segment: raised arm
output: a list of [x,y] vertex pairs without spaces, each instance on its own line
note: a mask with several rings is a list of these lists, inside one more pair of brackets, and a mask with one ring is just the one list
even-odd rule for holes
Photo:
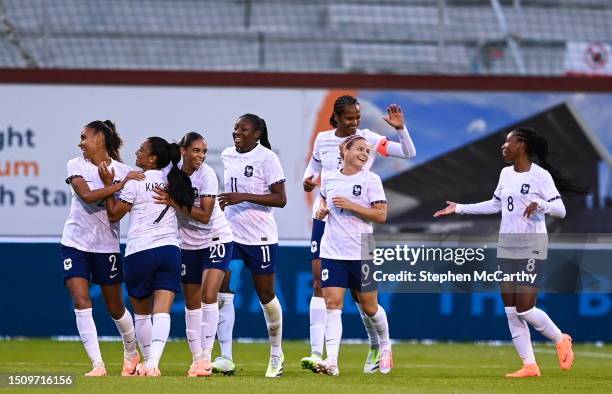
[[387,109],[388,116],[383,118],[386,122],[396,130],[399,138],[399,143],[384,139],[377,145],[377,150],[381,155],[409,159],[416,156],[416,148],[409,134],[404,122],[404,118],[402,110],[399,105],[392,104]]

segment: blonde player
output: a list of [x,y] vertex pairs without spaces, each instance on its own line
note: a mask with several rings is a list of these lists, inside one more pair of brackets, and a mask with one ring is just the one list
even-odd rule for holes
[[[339,145],[350,136],[357,135],[364,137],[368,144],[383,157],[394,157],[408,159],[416,156],[416,149],[405,126],[403,114],[401,108],[395,104],[387,108],[388,115],[383,119],[397,131],[399,143],[390,141],[384,136],[366,129],[358,129],[361,117],[359,101],[354,97],[346,95],[336,98],[330,119],[330,123],[335,129],[318,133],[314,143],[312,157],[304,174],[304,181],[303,186],[306,193],[312,191],[316,185],[316,180],[325,172],[339,169],[343,164],[340,156]],[[320,200],[318,196],[313,206],[313,221],[311,242],[313,285],[313,295],[310,302],[310,331],[311,355],[301,359],[302,368],[316,371],[315,365],[322,358],[324,343],[324,334],[326,318],[326,309],[321,287],[321,261],[319,257],[321,238],[325,228],[325,220],[318,220],[315,216],[320,204]],[[373,373],[378,370],[381,353],[375,327],[372,326],[362,307],[358,302],[355,292],[351,290],[354,299],[358,308],[369,338],[370,346],[363,371],[367,373]],[[373,151],[364,165],[364,170],[370,170],[376,155]]]
[[322,177],[321,194],[323,201],[315,216],[318,220],[328,217],[321,243],[321,282],[327,311],[325,331],[327,358],[316,363],[316,371],[330,375],[339,375],[338,356],[342,330],[341,316],[345,289],[349,288],[354,291],[369,324],[375,329],[381,351],[379,367],[380,372],[385,374],[390,372],[393,365],[387,318],[385,311],[378,303],[376,289],[372,281],[362,282],[362,265],[367,263],[368,256],[364,256],[363,249],[367,246],[362,244],[365,235],[374,233],[371,222],[382,223],[386,222],[387,208],[386,200],[380,177],[365,168],[370,158],[370,147],[365,137],[354,135],[347,138],[340,148],[344,165],[341,169],[324,173]]
[[269,363],[265,377],[280,377],[283,373],[284,356],[281,345],[282,337],[282,309],[275,293],[275,273],[278,263],[278,233],[272,207],[284,207],[286,203],[285,178],[277,155],[271,150],[265,121],[256,115],[246,114],[237,119],[233,132],[234,146],[225,149],[222,153],[224,172],[225,193],[219,195],[219,202],[231,226],[234,238],[234,248],[232,260],[243,260],[246,267],[250,269],[257,294],[265,317],[271,348]]
[[[491,200],[475,204],[457,204],[449,201],[447,207],[435,213],[435,217],[453,214],[494,214],[501,211],[501,221],[497,255],[502,270],[511,274],[523,272],[536,273],[541,281],[542,266],[547,257],[547,231],[545,221],[545,214],[560,218],[565,216],[566,211],[558,190],[576,192],[583,192],[580,188],[572,184],[561,175],[559,171],[547,163],[548,142],[529,128],[517,128],[509,133],[502,147],[502,155],[504,160],[512,165],[503,169]],[[513,343],[524,365],[518,371],[505,375],[510,378],[519,378],[540,376],[540,371],[533,352],[528,323],[543,335],[555,343],[560,367],[563,371],[572,368],[574,357],[571,337],[560,330],[545,312],[536,307],[537,283],[521,282],[502,282],[501,291]],[[539,165],[533,162],[534,156],[538,159]]]
[[217,201],[218,183],[214,170],[205,163],[207,144],[203,136],[195,132],[189,132],[179,142],[182,159],[181,170],[190,177],[193,190],[194,204],[190,212],[185,208],[181,208],[170,197],[166,191],[160,191],[157,199],[160,203],[172,206],[178,213],[179,234],[181,239],[182,268],[181,276],[186,307],[185,314],[187,340],[194,360],[187,374],[192,377],[199,376],[208,376],[212,375],[211,355],[219,319],[218,292],[232,256],[233,246],[231,229]]
[[[64,271],[64,282],[70,293],[74,304],[77,328],[85,349],[93,364],[93,369],[85,376],[103,376],[107,374],[99,346],[96,327],[92,315],[92,302],[89,295],[90,282],[100,285],[107,307],[122,337],[124,346],[124,359],[122,375],[132,374],[140,359],[136,346],[132,316],[123,304],[121,284],[124,280],[121,256],[119,252],[119,223],[110,223],[104,209],[104,199],[112,197],[122,189],[129,179],[143,179],[141,172],[133,172],[130,167],[120,162],[119,149],[122,143],[113,123],[108,121],[94,121],[86,125],[81,133],[79,146],[84,156],[72,159],[67,163],[68,175],[66,181],[73,189],[69,216],[64,226],[60,250],[60,254]],[[113,176],[109,185],[105,187],[98,173],[98,166],[103,164],[111,170]]]
[[[136,154],[136,165],[144,171],[145,178],[143,182],[128,181],[121,192],[118,202],[110,197],[106,199],[106,211],[111,222],[117,222],[130,211],[130,226],[125,254],[125,267],[126,285],[136,316],[136,336],[145,358],[145,364],[138,367],[136,373],[147,376],[160,376],[159,364],[170,330],[170,310],[175,296],[180,290],[181,259],[176,214],[173,207],[156,205],[154,197],[156,188],[164,188],[179,208],[191,209],[193,202],[193,193],[190,178],[177,167],[180,157],[178,144],[170,144],[160,137],[149,137],[141,145]],[[100,175],[105,185],[112,183],[112,175],[104,164],[100,169]],[[162,170],[171,163],[171,168],[166,176]]]

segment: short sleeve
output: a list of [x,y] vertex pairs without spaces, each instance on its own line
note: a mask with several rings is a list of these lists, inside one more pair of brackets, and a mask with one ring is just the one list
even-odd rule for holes
[[216,174],[212,168],[207,167],[203,177],[200,180],[200,184],[198,185],[198,189],[199,197],[216,197],[218,193],[218,180]]
[[263,163],[264,175],[266,184],[270,187],[275,184],[285,182],[285,178],[281,164],[276,154],[270,151],[271,154],[265,159]]
[[544,175],[541,183],[541,192],[543,201],[551,202],[561,198],[560,194],[556,186],[552,177],[548,171],[544,171]]
[[140,181],[134,180],[129,180],[125,185],[121,191],[119,196],[119,200],[129,204],[134,204],[138,193],[138,182]]
[[83,178],[83,173],[82,168],[79,164],[77,160],[70,160],[67,164],[67,177],[65,181],[67,184],[71,184],[72,179],[77,178]]
[[379,176],[371,172],[371,177],[370,181],[368,185],[367,195],[369,203],[372,205],[380,203],[387,203],[386,198],[383,187],[382,182]]

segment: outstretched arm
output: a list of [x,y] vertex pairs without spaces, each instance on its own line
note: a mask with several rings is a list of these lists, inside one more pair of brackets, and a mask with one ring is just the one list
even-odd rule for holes
[[501,201],[495,196],[490,200],[473,204],[458,204],[447,200],[447,207],[434,213],[433,216],[436,217],[444,216],[452,214],[494,214],[501,211]]

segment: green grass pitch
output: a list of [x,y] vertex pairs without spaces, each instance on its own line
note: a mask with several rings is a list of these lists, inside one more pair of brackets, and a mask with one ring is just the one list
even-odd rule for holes
[[45,392],[148,393],[152,392],[177,393],[232,393],[236,392],[263,393],[328,393],[334,391],[339,394],[371,393],[442,392],[539,392],[537,394],[575,392],[612,392],[612,346],[577,345],[575,366],[570,372],[563,372],[559,370],[553,346],[536,345],[536,354],[543,376],[539,378],[512,380],[504,378],[503,374],[516,370],[521,364],[511,345],[491,346],[468,344],[434,344],[430,345],[402,343],[394,346],[395,369],[388,375],[377,374],[367,375],[361,372],[367,349],[366,345],[342,345],[340,353],[340,377],[318,375],[300,369],[299,360],[308,353],[309,347],[304,341],[288,341],[284,342],[285,362],[285,376],[278,379],[263,378],[268,360],[268,345],[262,343],[248,344],[238,343],[234,345],[234,356],[239,368],[235,377],[215,376],[208,378],[188,378],[184,376],[190,364],[190,356],[186,342],[168,342],[161,364],[162,378],[120,377],[122,348],[119,342],[102,342],[101,346],[109,376],[102,378],[86,378],[81,376],[90,366],[81,343],[31,339],[12,341],[0,341],[0,374],[12,373],[25,374],[56,373],[78,375],[75,386],[60,388],[0,388],[0,392]]

